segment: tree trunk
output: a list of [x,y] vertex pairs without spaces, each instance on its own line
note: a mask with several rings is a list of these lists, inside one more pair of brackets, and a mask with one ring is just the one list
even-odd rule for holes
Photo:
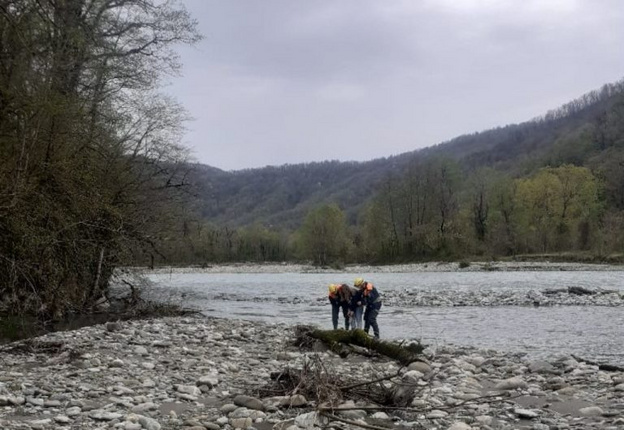
[[296,330],[298,340],[296,344],[300,345],[308,343],[305,338],[321,340],[333,351],[344,357],[349,354],[349,350],[345,348],[345,345],[353,345],[367,348],[397,361],[403,365],[407,365],[412,362],[417,361],[424,348],[423,344],[412,344],[406,347],[394,342],[381,341],[370,336],[362,330],[358,329],[349,331],[345,330],[322,330],[316,329],[306,326],[298,326]]

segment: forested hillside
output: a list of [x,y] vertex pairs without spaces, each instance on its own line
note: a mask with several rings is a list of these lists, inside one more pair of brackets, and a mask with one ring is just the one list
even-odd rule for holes
[[[190,254],[180,251],[192,260],[231,259],[264,259],[254,244],[260,237],[271,238],[274,259],[311,256],[303,252],[297,231],[314,211],[324,206],[334,206],[343,212],[349,238],[339,253],[341,260],[360,259],[389,261],[462,256],[479,254],[506,255],[524,253],[592,250],[600,254],[618,252],[618,243],[603,243],[606,225],[619,226],[624,197],[624,82],[606,85],[540,117],[526,122],[462,136],[426,149],[361,163],[331,161],[228,172],[202,165],[192,166],[196,214],[184,220],[184,237],[196,237]],[[595,201],[583,202],[594,212],[572,225],[554,221],[552,211],[563,211],[563,219],[569,216],[570,195],[565,209],[542,207],[544,214],[533,213],[546,203],[531,200],[529,188],[544,186],[530,182],[540,180],[570,183],[572,176],[584,183],[595,184]],[[544,230],[550,228],[569,238],[546,238]],[[532,217],[540,218],[543,225],[539,226],[527,220]],[[202,232],[192,236],[192,227]],[[507,198],[510,207],[501,209]],[[512,215],[524,219],[513,222]],[[585,229],[581,240],[578,229]],[[535,231],[543,231],[538,240]],[[499,224],[505,218],[506,226]]]
[[363,162],[342,162],[334,161],[269,167],[228,172],[198,164],[194,166],[194,182],[198,188],[198,203],[203,218],[234,227],[260,222],[267,225],[290,228],[300,226],[308,209],[323,203],[336,203],[348,213],[350,222],[356,222],[356,213],[369,198],[382,179],[391,176],[400,176],[412,161],[442,156],[457,160],[465,172],[483,167],[490,167],[519,176],[528,174],[542,166],[566,162],[581,165],[622,138],[624,131],[624,82],[606,85],[540,117],[521,124],[507,126],[459,137],[432,147],[392,157]]

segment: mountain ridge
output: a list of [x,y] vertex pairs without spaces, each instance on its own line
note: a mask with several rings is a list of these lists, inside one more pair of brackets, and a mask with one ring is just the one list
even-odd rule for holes
[[[360,211],[377,190],[380,183],[386,178],[401,175],[411,163],[437,157],[455,159],[466,173],[484,167],[504,171],[515,177],[526,175],[540,167],[551,165],[553,149],[559,143],[565,149],[563,142],[567,139],[575,145],[574,136],[586,130],[596,148],[590,148],[576,164],[582,164],[606,149],[606,145],[600,145],[601,134],[609,127],[613,127],[613,117],[624,113],[624,79],[585,94],[559,107],[527,121],[462,135],[441,143],[396,155],[364,161],[324,161],[263,167],[228,171],[199,163],[193,164],[192,182],[196,185],[196,204],[200,217],[216,224],[237,227],[260,223],[268,227],[289,230],[298,228],[309,209],[322,204],[335,203],[344,210],[350,223],[356,223]],[[624,128],[618,119],[617,126]]]

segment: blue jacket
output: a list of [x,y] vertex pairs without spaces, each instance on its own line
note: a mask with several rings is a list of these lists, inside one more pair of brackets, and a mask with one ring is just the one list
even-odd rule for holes
[[[374,309],[380,309],[382,301],[381,300],[381,296],[377,289],[370,283],[366,282],[364,290],[364,297],[367,308]],[[372,289],[368,290],[367,288],[370,286]]]

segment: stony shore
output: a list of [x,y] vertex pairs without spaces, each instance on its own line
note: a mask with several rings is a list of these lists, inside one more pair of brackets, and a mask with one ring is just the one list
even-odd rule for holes
[[[481,289],[459,290],[455,288],[428,290],[413,288],[400,291],[384,291],[384,304],[388,306],[410,307],[495,306],[610,306],[615,307],[624,306],[624,294],[620,291],[612,291],[599,288],[576,290],[564,286],[557,289],[512,290],[508,289]],[[343,269],[321,268],[309,265],[287,263],[279,264],[252,264],[242,263],[219,265],[201,268],[179,268],[169,267],[152,270],[134,269],[135,273],[165,274],[188,273],[205,273],[209,274],[224,273],[334,273],[355,275],[381,273],[469,272],[490,272],[587,271],[599,272],[612,271],[624,271],[624,266],[618,265],[571,263],[533,262],[474,262],[465,267],[460,267],[460,263],[450,263],[436,262],[378,266],[349,265]],[[213,297],[220,300],[266,302],[276,301],[274,297],[253,297],[224,294]],[[280,297],[278,301],[282,304],[295,304],[305,302],[301,297]],[[326,297],[308,301],[310,305],[327,305]]]
[[[341,421],[331,421],[317,413],[326,405],[318,405],[314,398],[298,395],[275,397],[262,392],[276,372],[301,369],[312,361],[319,363],[332,374],[346,377],[345,383],[372,379],[397,372],[399,365],[382,357],[365,357],[353,354],[345,360],[328,351],[301,350],[293,345],[294,333],[293,327],[235,320],[214,319],[199,316],[116,323],[87,327],[74,331],[52,333],[38,338],[9,344],[0,348],[0,429],[157,429],[227,430],[235,428],[265,430],[298,430],[304,428],[359,428]],[[356,398],[349,399],[348,392],[332,406],[334,415],[342,420],[395,429],[485,429],[615,429],[624,427],[624,372],[604,372],[597,367],[566,356],[551,362],[530,361],[520,356],[485,350],[440,346],[426,349],[426,363],[416,362],[400,373],[401,386],[416,388],[416,396],[406,410],[370,409],[371,405]]]
[[347,273],[354,274],[379,273],[455,272],[506,271],[551,271],[555,270],[566,271],[624,271],[624,265],[596,264],[556,262],[492,262],[471,262],[466,266],[456,262],[439,262],[384,265],[348,265],[340,269],[328,267],[319,267],[307,264],[279,263],[266,263],[262,264],[250,263],[242,263],[222,264],[204,267],[164,267],[148,271],[151,273],[186,273],[190,272],[197,273]]
[[466,291],[448,290],[422,291],[417,289],[390,293],[384,295],[384,303],[390,306],[420,307],[425,306],[435,307],[484,306],[488,307],[493,306],[603,306],[619,307],[624,305],[624,293],[619,291],[613,291],[598,289],[587,289],[561,288],[559,289],[545,289],[541,290],[533,289],[527,291],[507,290],[498,291],[494,290],[470,290]]

